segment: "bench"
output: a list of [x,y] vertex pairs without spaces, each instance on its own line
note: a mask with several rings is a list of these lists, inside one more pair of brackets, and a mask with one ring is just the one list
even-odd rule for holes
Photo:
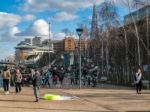
[[107,77],[104,77],[104,76],[100,78],[100,82],[107,82]]
[[150,86],[150,81],[147,80],[143,80],[142,82],[142,86],[146,87],[148,90]]

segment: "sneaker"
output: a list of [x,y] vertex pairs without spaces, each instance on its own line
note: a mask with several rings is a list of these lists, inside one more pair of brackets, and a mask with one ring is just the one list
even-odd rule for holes
[[5,91],[4,94],[5,95],[8,93]]
[[37,98],[35,102],[39,102],[39,100]]
[[5,91],[4,94],[7,95],[9,94],[9,91]]

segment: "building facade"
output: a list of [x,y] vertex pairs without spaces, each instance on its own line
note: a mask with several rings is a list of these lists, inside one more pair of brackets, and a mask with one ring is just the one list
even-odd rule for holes
[[34,37],[32,40],[32,45],[35,46],[41,46],[42,45],[41,38],[42,37]]
[[133,23],[133,20],[136,22],[146,19],[148,17],[150,17],[150,6],[145,6],[145,7],[138,9],[138,10],[131,13],[130,13],[124,17],[124,22],[125,24],[129,24]]
[[76,43],[74,38],[68,37],[69,38],[65,38],[63,41],[64,45],[64,52],[74,52],[75,51]]
[[53,41],[53,48],[55,53],[59,52],[63,52],[64,50],[64,45],[62,40],[56,40],[58,41]]
[[[72,37],[67,37],[62,40],[50,40],[50,45],[53,44],[53,49],[50,47],[49,49],[49,40],[47,39],[42,42],[41,43],[40,38],[36,37],[32,39],[31,38],[32,42],[31,43],[30,39],[25,39],[25,41],[21,41],[15,48],[15,61],[18,63],[24,62],[28,62],[29,60],[34,61],[34,62],[38,60],[38,58],[43,57],[41,56],[45,53],[50,53],[48,52],[55,53],[59,57],[66,53],[70,54],[74,54],[79,52],[79,40],[75,39]],[[88,41],[84,39],[82,39],[81,42],[81,50],[82,56],[85,56],[88,44]]]
[[48,46],[41,46],[43,45],[39,43],[42,43],[36,38],[34,42],[35,42],[33,46],[33,43],[32,45],[29,43],[27,43],[29,39],[26,40],[25,38],[25,41],[21,41],[15,48],[15,61],[18,63],[20,63],[24,61],[28,60],[28,58],[34,55],[36,55],[36,56],[35,58],[40,56],[45,53],[49,53],[49,52],[53,53],[53,49],[50,48],[50,50]]
[[[65,39],[61,40],[53,41],[53,44],[54,52],[75,52],[78,47],[79,49],[79,40],[75,39],[72,37],[66,37]],[[86,49],[87,51],[88,44],[88,40],[84,39],[82,39],[81,42],[81,52],[85,51]]]
[[22,42],[18,44],[16,48],[15,46],[15,61],[18,63],[22,61],[23,61],[36,50],[36,47],[32,46],[29,44],[25,42]]

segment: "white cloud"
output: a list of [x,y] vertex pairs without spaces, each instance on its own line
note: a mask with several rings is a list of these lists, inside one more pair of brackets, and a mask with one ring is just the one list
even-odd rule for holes
[[[58,11],[73,12],[73,13],[79,11],[83,9],[90,8],[92,7],[94,2],[95,2],[97,6],[98,5],[105,1],[105,0],[25,0],[23,4],[20,8],[20,9],[28,12],[29,11],[40,12],[48,10],[52,11],[53,10]],[[107,0],[108,1],[113,1],[118,5],[127,6],[127,1],[129,1],[130,4],[133,4],[135,0]],[[137,0],[140,1],[147,1],[145,0]]]
[[34,0],[28,0],[26,1],[30,4],[32,4],[36,1]]
[[[37,36],[41,36],[43,40],[44,39],[47,39],[49,34],[49,27],[48,23],[44,20],[42,19],[38,19],[40,20],[37,20],[24,31],[20,32],[15,35],[20,36],[26,36],[26,37],[28,36],[32,37]],[[51,31],[51,35],[50,35],[52,39],[56,40],[60,40],[64,38],[65,38],[66,34],[62,32],[52,33]]]
[[18,28],[19,27],[12,27],[10,28],[6,31],[3,33],[2,33],[1,37],[2,35],[1,41],[10,41],[8,42],[13,41],[19,41],[20,39],[16,36],[15,35],[15,34],[20,32]]
[[54,34],[54,38],[52,39],[56,40],[60,40],[65,38],[66,34],[62,32],[58,32],[60,33],[56,33]]
[[7,41],[11,42],[10,41],[18,40],[17,38],[19,37],[14,36],[16,35],[14,34],[19,32],[19,30],[17,26],[21,21],[21,16],[15,14],[3,12],[0,12],[0,22],[1,20],[0,25],[0,41]]
[[[105,0],[27,0],[23,3],[22,7],[20,7],[21,9],[27,12],[29,11],[38,12],[51,11],[60,12],[58,13],[53,17],[58,21],[68,21],[73,20],[79,16],[75,15],[78,11],[83,10],[88,8],[92,8],[92,7],[95,1],[96,5],[98,5],[104,2]],[[127,9],[128,9],[127,2],[127,0],[106,0],[108,1],[113,1],[116,5],[120,6],[120,5]],[[128,0],[131,6],[131,3],[133,6],[133,1],[135,0]],[[52,19],[54,18],[49,18]]]
[[21,20],[21,17],[17,15],[3,12],[0,12],[0,31],[2,28],[2,30],[12,27],[16,26]]
[[37,20],[30,26],[24,31],[21,32],[16,34],[18,36],[34,36],[32,37],[36,36],[47,37],[49,33],[49,27],[48,23],[44,20],[43,19],[39,19]]
[[61,22],[62,21],[68,21],[73,20],[79,17],[77,16],[76,15],[65,12],[60,12],[56,14],[54,18],[56,20]]
[[[21,32],[15,34],[18,36],[23,36],[27,37],[30,36],[28,37],[41,36],[42,38],[43,39],[47,39],[49,34],[49,27],[48,23],[44,20],[42,19],[38,19],[40,20],[33,21],[35,22],[31,25],[25,30]],[[52,33],[52,31],[50,35],[52,39],[54,39],[59,40],[64,38],[65,37],[65,33],[60,32],[58,33]]]
[[[130,5],[131,9],[134,8],[136,8],[136,4],[139,8],[142,7],[144,6],[139,4],[139,5],[137,4],[141,2],[141,4],[146,3],[147,1],[147,0],[114,0],[114,1],[117,5],[122,6],[125,8],[129,8],[128,5]],[[150,1],[150,0],[148,0],[148,1],[149,3]]]
[[22,17],[23,21],[29,21],[37,19],[36,18],[36,16],[29,14],[27,15],[26,15]]
[[66,36],[67,35],[63,32],[60,32],[52,34],[55,36],[53,36],[54,38],[52,39],[57,40],[61,40],[65,38],[66,37],[72,37],[76,39],[80,38],[76,35],[74,34],[73,34],[69,36],[70,35]]
[[10,60],[8,61],[12,62],[16,59],[15,58],[14,52],[13,54],[9,54],[5,59],[6,60]]
[[[37,11],[35,12],[39,11],[52,10],[56,10],[70,12],[75,12],[82,9],[91,7],[93,4],[94,0],[29,0],[25,1],[25,2],[21,8],[22,9],[25,11]],[[102,3],[103,0],[98,0],[97,3],[98,4]]]
[[23,38],[15,35],[16,33],[20,33],[20,31],[18,27],[17,26],[18,24],[24,21],[30,21],[35,19],[36,17],[34,15],[28,14],[24,16],[22,16],[10,13],[2,12],[0,12],[0,22],[1,20],[0,25],[0,41],[10,41],[8,42],[13,41],[18,41]]

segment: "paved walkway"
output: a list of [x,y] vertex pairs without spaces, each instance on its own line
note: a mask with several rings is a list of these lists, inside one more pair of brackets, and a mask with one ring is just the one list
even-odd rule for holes
[[94,89],[45,89],[41,89],[40,91],[40,95],[42,96],[46,93],[51,93],[63,95],[73,96],[77,96],[77,99],[73,100],[59,101],[49,101],[41,100],[37,104],[34,100],[32,88],[28,87],[29,88],[23,88],[23,90],[21,94],[15,94],[14,90],[12,87],[11,92],[9,95],[3,95],[3,93],[1,89],[0,92],[0,112],[104,112],[111,111],[115,112],[119,111],[123,112],[126,111],[130,112],[131,111],[139,111],[143,112],[146,111],[150,111],[150,91],[146,90],[143,91],[143,94],[139,95],[135,94],[135,91],[130,89],[124,88],[125,89],[120,88],[110,89],[112,88]]

